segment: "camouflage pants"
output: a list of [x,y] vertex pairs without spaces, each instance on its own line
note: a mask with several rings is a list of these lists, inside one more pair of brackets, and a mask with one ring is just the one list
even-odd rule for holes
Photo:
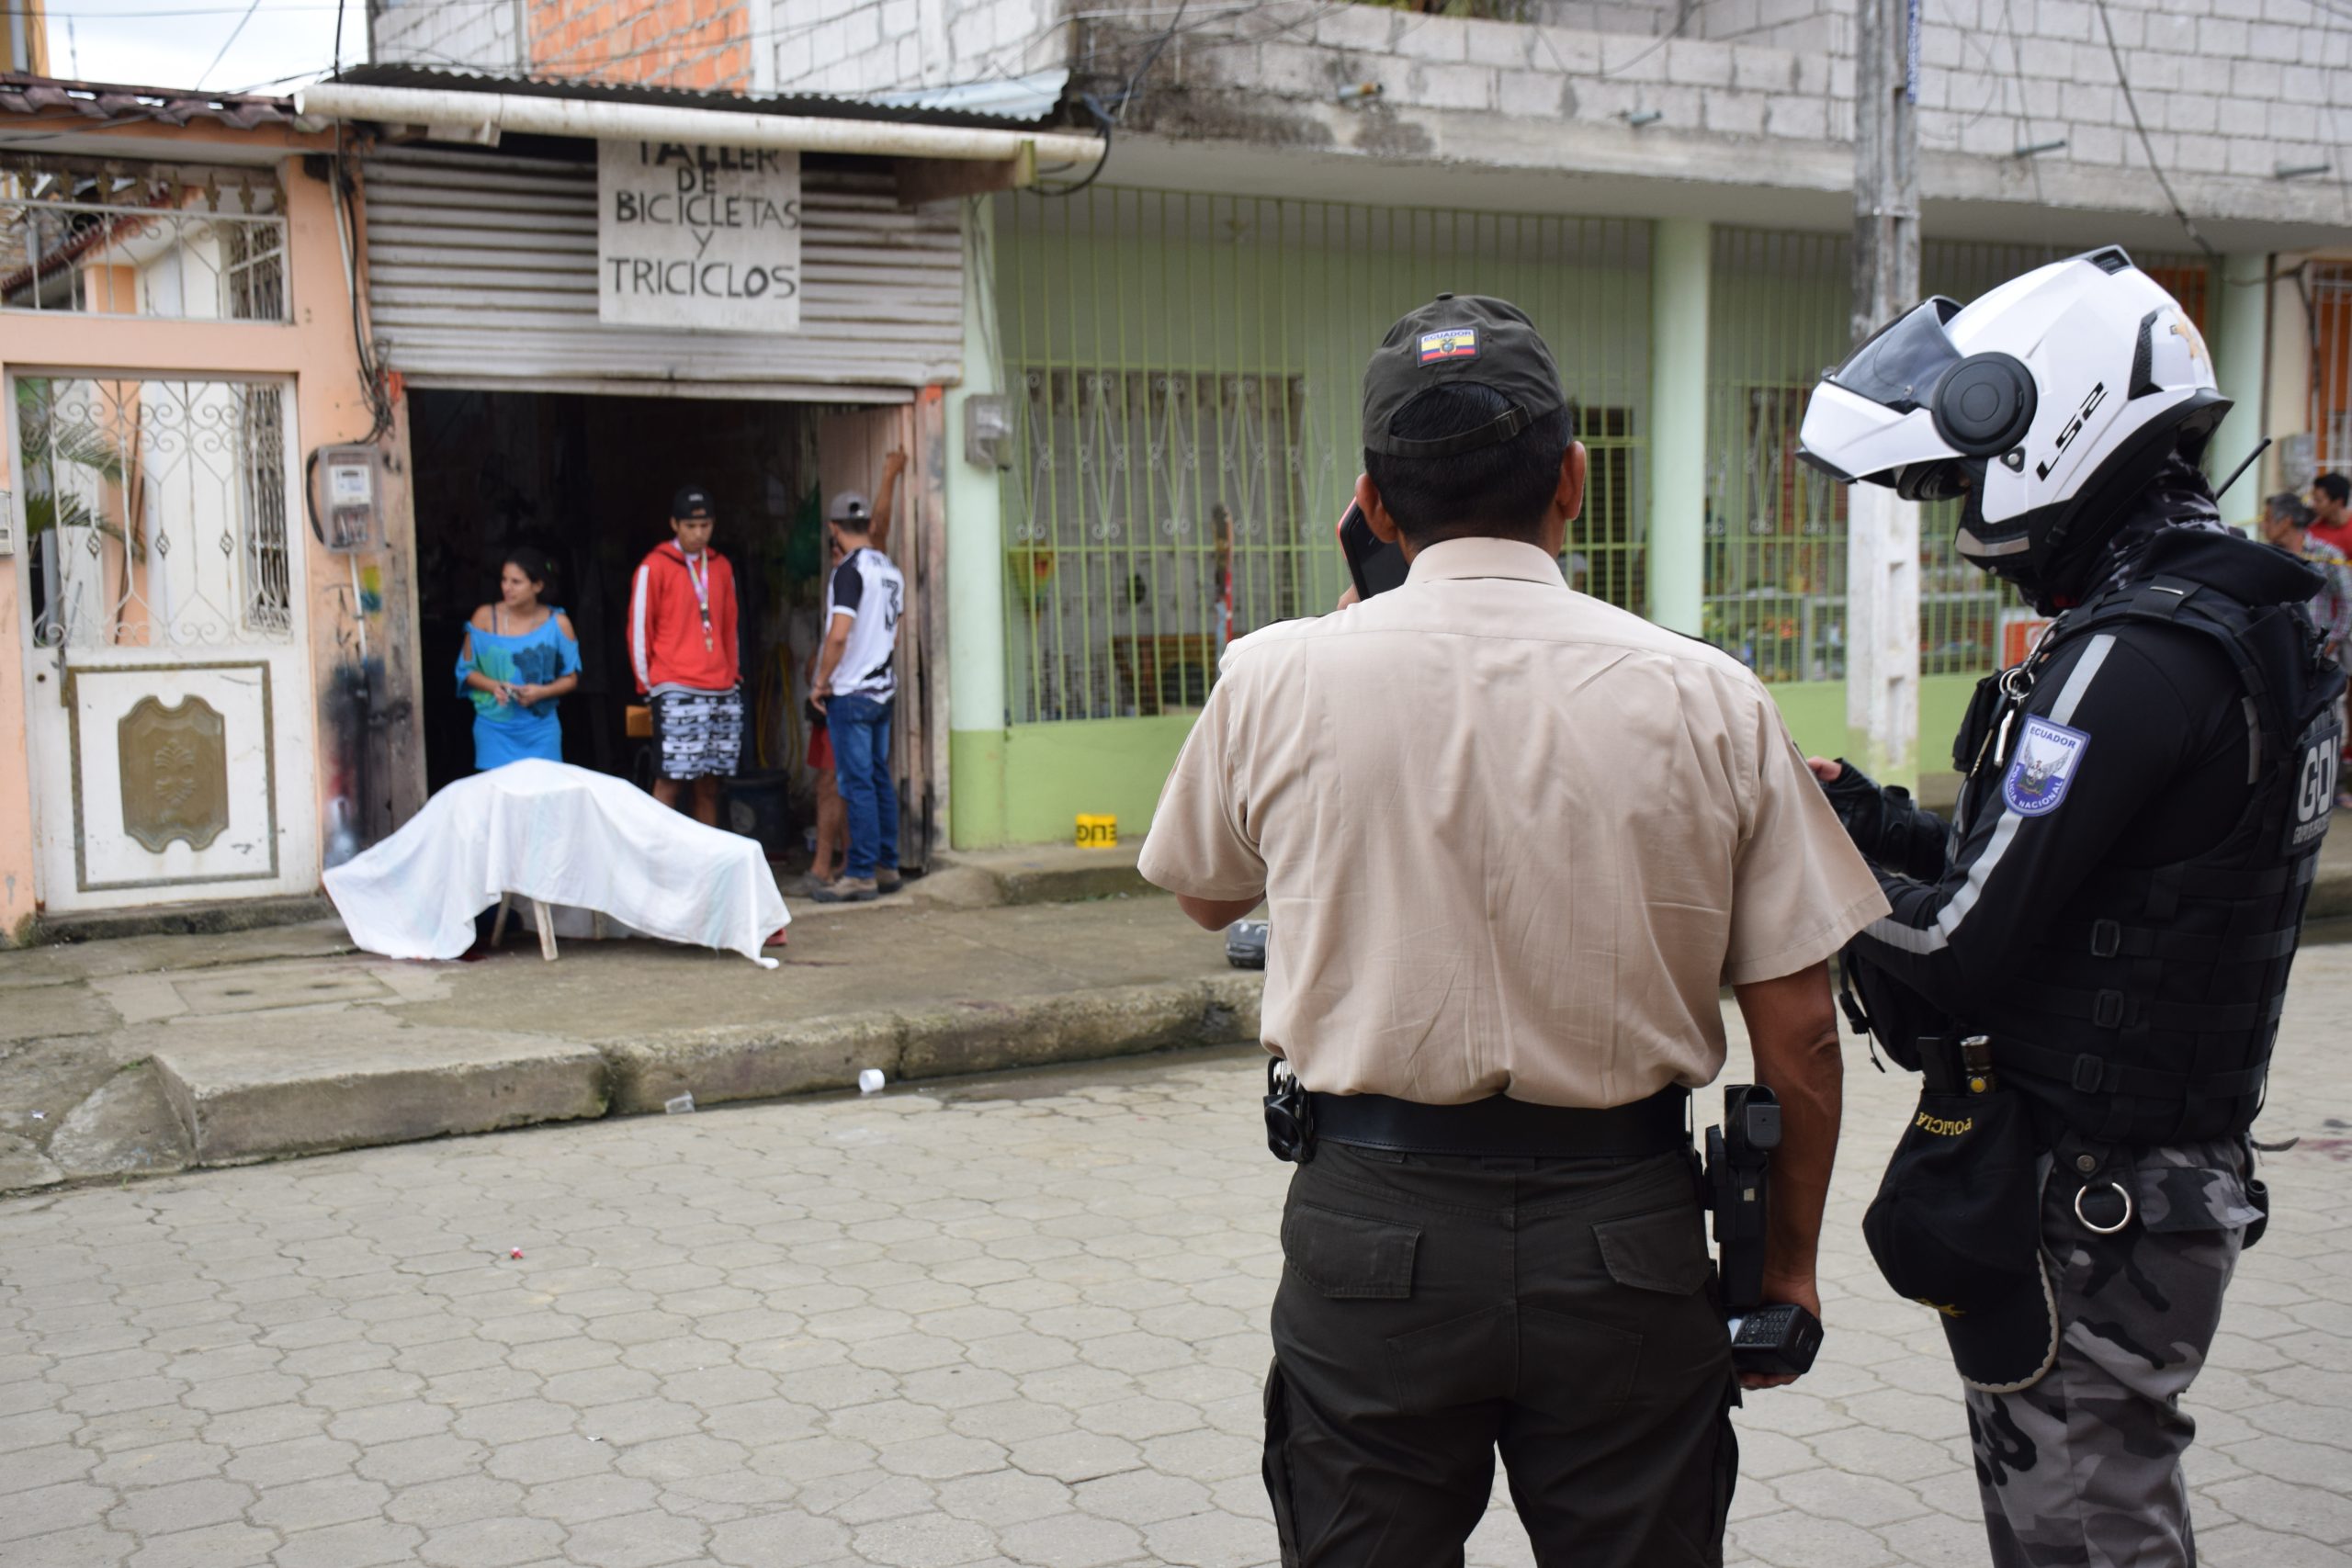
[[2073,1212],[2079,1185],[2062,1166],[2045,1180],[2041,1226],[2062,1325],[2060,1353],[2052,1371],[2028,1389],[2005,1395],[1968,1391],[1969,1426],[1995,1568],[2194,1568],[2195,1551],[2180,1460],[2196,1428],[2179,1400],[2203,1365],[2253,1209],[2246,1197],[2245,1150],[2233,1140],[2139,1151],[2120,1180],[2134,1200],[2135,1217],[2114,1235],[2086,1230]]

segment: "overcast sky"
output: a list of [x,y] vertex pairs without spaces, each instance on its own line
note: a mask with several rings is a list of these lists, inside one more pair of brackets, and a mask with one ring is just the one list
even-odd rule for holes
[[[136,85],[278,91],[288,86],[287,78],[303,78],[328,70],[335,56],[335,0],[256,0],[248,20],[246,6],[220,0],[49,0],[50,69],[57,76]],[[344,16],[343,58],[346,63],[366,58],[366,0],[348,0]]]

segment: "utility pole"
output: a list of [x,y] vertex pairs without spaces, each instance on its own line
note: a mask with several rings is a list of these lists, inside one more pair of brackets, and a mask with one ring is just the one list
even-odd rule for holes
[[[1917,81],[1918,0],[1857,0],[1853,343],[1857,344],[1919,299]],[[1916,785],[1919,673],[1919,529],[1917,506],[1880,485],[1849,487],[1846,637],[1848,728],[1862,766],[1882,783]]]

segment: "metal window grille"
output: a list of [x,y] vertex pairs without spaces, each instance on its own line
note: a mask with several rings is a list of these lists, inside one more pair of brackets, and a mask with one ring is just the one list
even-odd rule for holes
[[[1845,237],[1727,229],[1716,233],[1711,305],[1705,635],[1742,658],[1770,682],[1843,679],[1847,501],[1843,490],[1797,460],[1798,434],[1812,386],[1850,347],[1850,248]],[[1925,505],[1921,513],[1921,671],[1928,675],[1989,671],[1996,660],[2000,613],[2018,600],[1952,550],[1959,502]],[[1933,240],[1922,246],[1922,290],[1967,301],[2010,277],[2072,253],[2044,247]],[[2136,259],[2202,323],[2208,271],[2192,257],[2166,255]]]
[[238,387],[237,439],[241,461],[242,542],[244,554],[243,608],[245,629],[249,635],[270,638],[288,636],[293,628],[288,513],[288,468],[285,438],[287,424],[282,389],[265,384]]
[[26,378],[14,382],[18,460],[32,559],[32,626],[35,643],[45,648],[149,647],[162,649],[289,639],[293,630],[288,530],[288,405],[282,385],[220,380]]
[[1622,220],[1492,214],[1102,188],[1064,199],[1024,194],[1000,198],[997,331],[1018,418],[1014,463],[1004,478],[1010,723],[1154,715],[1198,705],[1226,641],[1272,621],[1328,610],[1346,578],[1332,531],[1361,468],[1360,383],[1364,360],[1395,318],[1442,291],[1496,294],[1522,305],[1553,345],[1593,465],[1587,511],[1570,536],[1571,565],[1589,591],[1639,610],[1646,601],[1645,503],[1639,492],[1648,393],[1648,225]]
[[287,231],[276,186],[254,172],[146,168],[126,175],[121,164],[17,159],[0,161],[0,310],[280,322],[289,320],[286,276]]
[[2309,425],[2317,442],[2314,456],[2317,472],[2352,470],[2352,263],[2312,264],[2304,276],[2312,333]]
[[285,281],[286,231],[283,223],[232,223],[219,230],[223,269],[220,274],[221,314],[226,319],[243,321],[282,321],[287,319]]

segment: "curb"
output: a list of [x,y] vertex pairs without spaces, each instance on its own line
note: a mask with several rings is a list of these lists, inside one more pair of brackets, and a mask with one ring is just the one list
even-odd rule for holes
[[[691,1093],[697,1108],[854,1089],[861,1070],[879,1067],[892,1084],[1250,1040],[1258,1036],[1262,974],[1236,974],[993,1002],[825,1017],[775,1024],[678,1031],[637,1040],[595,1042],[434,1030],[431,1050],[391,1030],[303,1076],[287,1073],[277,1060],[239,1050],[232,1042],[161,1043],[151,1055],[162,1091],[187,1138],[186,1166],[153,1168],[214,1168],[543,1123],[660,1111],[670,1099]],[[42,1177],[30,1187],[52,1186],[61,1177]]]
[[880,1068],[891,1083],[1142,1054],[1174,1047],[1224,1043],[1257,1036],[1262,975],[1239,974],[1205,979],[1115,987],[1002,1002],[975,1002],[943,1008],[838,1016],[777,1025],[681,1031],[643,1040],[602,1044],[614,1112],[653,1112],[676,1095],[691,1093],[699,1106],[852,1089],[864,1068]]

